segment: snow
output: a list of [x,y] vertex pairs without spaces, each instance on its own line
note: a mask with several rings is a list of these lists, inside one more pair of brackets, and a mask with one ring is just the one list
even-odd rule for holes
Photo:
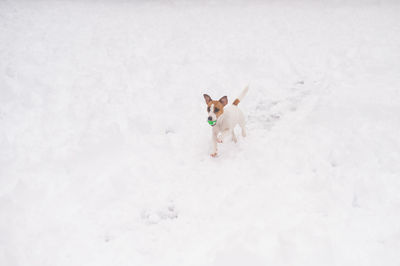
[[[212,266],[259,265],[400,265],[400,254],[400,4],[396,1],[153,1],[15,1],[1,0],[0,8],[0,266],[121,265],[208,265]],[[215,98],[227,95],[231,102],[248,83],[251,90],[239,105],[248,117],[248,136],[235,144],[227,140],[220,146],[218,159],[209,157],[211,133],[203,93]]]

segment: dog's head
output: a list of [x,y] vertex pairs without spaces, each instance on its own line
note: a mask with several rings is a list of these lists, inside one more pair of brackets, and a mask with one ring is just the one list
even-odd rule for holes
[[224,107],[228,102],[227,96],[225,96],[221,97],[218,101],[212,100],[210,96],[206,94],[202,95],[204,96],[207,106],[207,111],[208,115],[207,120],[210,125],[213,126],[215,125],[217,120],[219,116],[223,114],[224,110],[223,111]]

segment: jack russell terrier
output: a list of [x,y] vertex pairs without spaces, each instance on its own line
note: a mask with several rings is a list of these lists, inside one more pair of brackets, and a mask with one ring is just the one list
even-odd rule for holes
[[234,131],[235,126],[238,125],[242,128],[242,136],[245,137],[246,135],[245,122],[245,118],[243,113],[237,106],[242,100],[246,94],[248,90],[248,85],[242,92],[239,97],[235,99],[232,105],[227,107],[224,109],[228,102],[227,96],[224,96],[217,101],[211,99],[209,95],[205,94],[203,95],[205,99],[207,106],[208,117],[207,119],[208,123],[212,126],[212,139],[213,149],[211,154],[212,158],[217,156],[217,143],[222,143],[225,136],[232,134],[232,139],[236,144],[237,140]]

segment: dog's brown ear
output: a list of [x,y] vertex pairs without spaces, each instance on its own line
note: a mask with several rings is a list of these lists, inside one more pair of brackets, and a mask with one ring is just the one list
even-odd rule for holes
[[227,105],[228,101],[228,100],[227,96],[223,96],[223,97],[219,99],[219,103],[220,101],[224,106]]
[[212,101],[211,97],[209,95],[205,94],[203,94],[203,95],[205,99],[207,105],[210,101]]

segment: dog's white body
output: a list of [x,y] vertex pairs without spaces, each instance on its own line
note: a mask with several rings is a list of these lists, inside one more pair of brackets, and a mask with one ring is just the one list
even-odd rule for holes
[[217,119],[217,123],[212,129],[212,135],[213,149],[212,154],[217,154],[217,143],[222,143],[225,137],[231,133],[233,142],[237,142],[237,138],[234,132],[234,128],[238,125],[242,128],[242,136],[245,137],[246,135],[245,122],[245,118],[243,113],[237,106],[233,105],[224,108],[224,113]]
[[[212,151],[211,156],[217,156],[217,143],[222,143],[224,139],[227,135],[231,134],[232,139],[236,144],[237,138],[234,131],[235,128],[238,124],[241,128],[242,137],[246,137],[245,118],[243,112],[239,109],[237,105],[231,105],[224,108],[223,114],[218,117],[217,122],[212,128]],[[238,98],[239,102],[244,98],[248,90],[247,86]]]

